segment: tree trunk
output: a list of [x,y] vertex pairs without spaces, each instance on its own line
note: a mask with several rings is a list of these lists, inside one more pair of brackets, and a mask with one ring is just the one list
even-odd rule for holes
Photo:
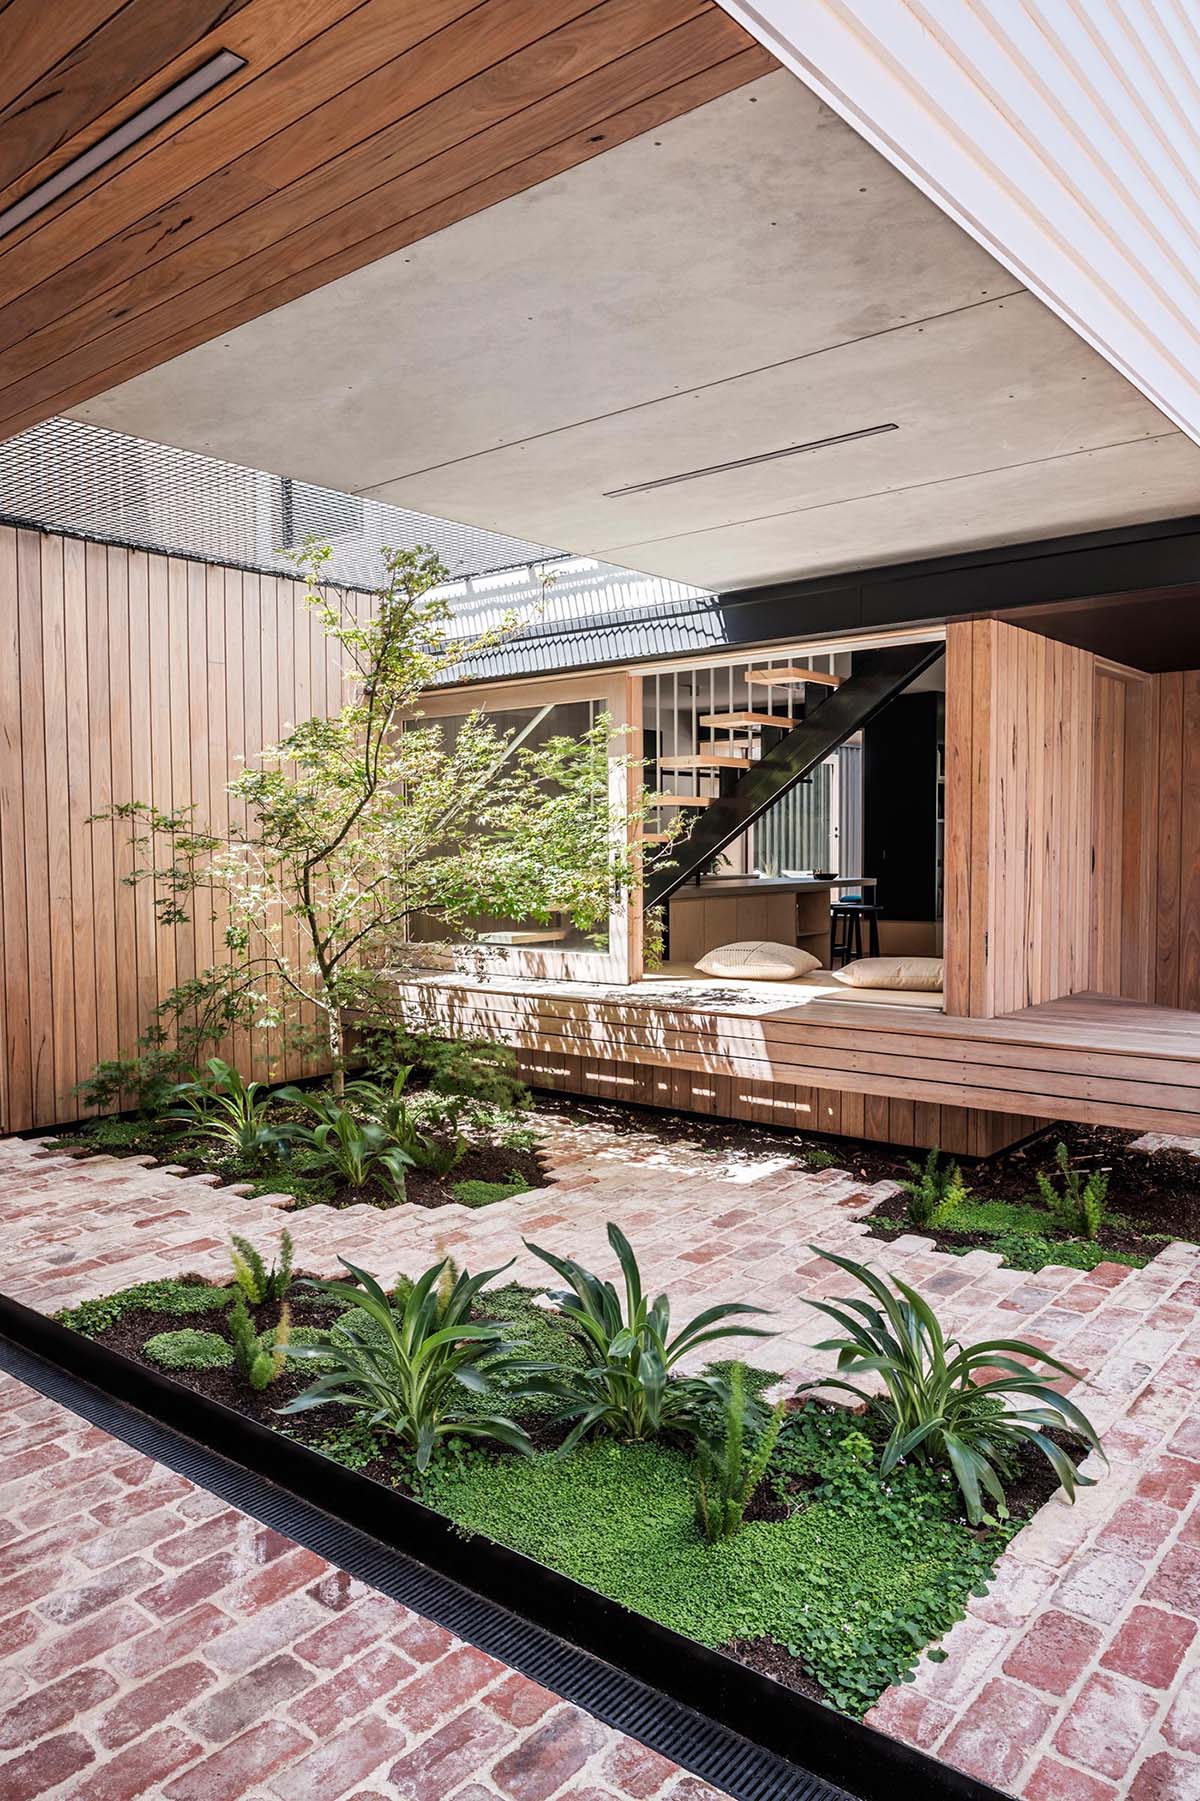
[[344,1042],[340,1017],[340,1009],[334,1004],[330,1004],[327,1009],[327,1034],[331,1066],[331,1094],[340,1100],[345,1092]]

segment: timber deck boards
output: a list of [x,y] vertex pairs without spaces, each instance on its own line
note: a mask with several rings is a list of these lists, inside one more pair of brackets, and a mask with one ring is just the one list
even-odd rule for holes
[[921,1008],[804,998],[796,987],[708,980],[680,984],[668,975],[627,988],[491,976],[410,976],[401,987],[434,1020],[492,1033],[522,1052],[556,1053],[643,1068],[666,1068],[773,1085],[885,1097],[898,1101],[1200,1136],[1200,1016],[1094,995],[1078,995],[994,1019],[964,1019]]

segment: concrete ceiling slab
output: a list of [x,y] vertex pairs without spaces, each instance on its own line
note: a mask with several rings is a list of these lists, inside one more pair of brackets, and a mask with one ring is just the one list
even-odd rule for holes
[[[796,79],[779,72],[213,341],[77,409],[77,418],[711,586],[730,587],[1193,510],[1200,504],[1200,450],[1180,439],[1162,415]],[[900,428],[883,436],[610,500],[605,491],[885,422]],[[1107,458],[1103,483],[1082,473],[1100,452]]]
[[[930,483],[921,482],[834,503],[784,511],[624,548],[616,560],[653,574],[670,570],[674,578],[721,591],[774,582],[790,567],[812,576],[1093,530],[1101,507],[1105,525],[1114,527],[1196,512],[1198,463],[1195,446],[1179,432],[1168,435]],[[1027,527],[1032,518],[1041,522],[1036,532]]]
[[[891,488],[929,484],[1173,431],[1156,409],[1071,334],[1031,295],[1020,294],[958,311],[631,410],[584,423],[371,489],[373,497],[432,510],[432,498],[454,517],[475,503],[480,461],[486,464],[490,525],[517,517],[532,537],[550,542],[566,523],[574,539],[592,553],[636,563],[639,545],[696,531],[707,534],[762,514],[821,507]],[[612,490],[879,425],[897,427],[879,435],[630,494],[611,495]],[[572,491],[566,518],[557,472],[568,461]]]

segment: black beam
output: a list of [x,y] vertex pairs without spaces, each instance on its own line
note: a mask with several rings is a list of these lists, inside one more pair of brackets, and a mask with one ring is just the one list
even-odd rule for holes
[[[1200,516],[1188,516],[739,589],[665,609],[634,610],[564,625],[548,621],[526,629],[482,657],[460,677],[464,682],[569,668],[628,667],[671,657],[800,642],[817,635],[830,639],[893,626],[910,627],[994,614],[1007,616],[1072,601],[1144,595],[1147,591],[1179,589],[1178,598],[1163,597],[1164,608],[1196,608],[1190,590],[1200,583]],[[1131,655],[1122,659],[1151,669],[1195,667],[1194,661],[1161,660],[1144,663]]]
[[741,776],[730,794],[712,803],[676,847],[671,867],[650,875],[643,888],[644,907],[657,905],[694,876],[784,794],[794,787],[945,652],[942,641],[889,646],[860,653],[855,657],[855,673],[841,683],[801,723]]

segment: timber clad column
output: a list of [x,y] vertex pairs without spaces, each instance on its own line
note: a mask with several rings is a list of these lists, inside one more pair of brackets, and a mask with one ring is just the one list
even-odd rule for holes
[[990,1018],[1091,987],[1093,773],[1095,757],[1094,658],[1088,653],[992,619],[949,625],[947,637],[946,1013]]

